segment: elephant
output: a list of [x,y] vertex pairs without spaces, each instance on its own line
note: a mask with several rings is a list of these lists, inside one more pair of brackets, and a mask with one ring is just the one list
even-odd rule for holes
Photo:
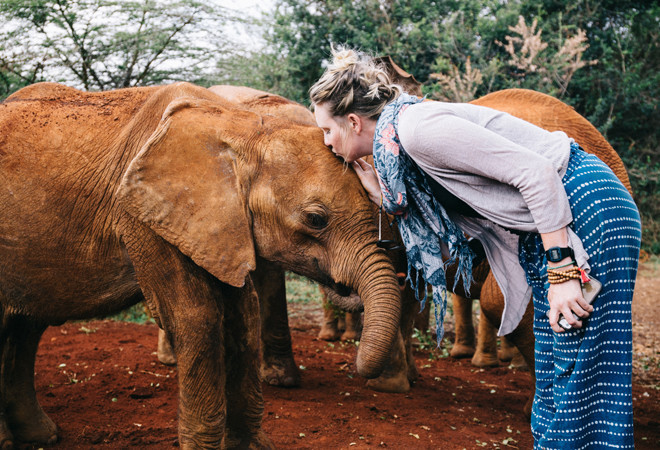
[[[257,283],[262,311],[262,354],[261,375],[268,384],[284,387],[294,387],[300,385],[300,375],[293,353],[287,315],[283,271],[271,265],[264,276],[253,277],[262,281]],[[414,363],[411,338],[413,327],[426,330],[429,322],[427,307],[421,314],[414,293],[405,287],[406,256],[401,252],[390,254],[398,271],[397,275],[402,289],[403,308],[406,312],[401,325],[401,339],[398,338],[389,362],[381,376],[367,381],[367,387],[384,392],[406,392],[419,376]],[[278,95],[244,86],[218,85],[208,88],[213,92],[241,107],[263,114],[270,114],[291,119],[298,122],[315,126],[316,122],[310,110],[299,104]],[[359,297],[343,298],[331,290],[321,286],[324,309],[324,317],[318,337],[325,340],[346,339],[359,339],[361,307]],[[481,366],[492,365],[492,361],[497,361],[497,351],[495,347],[495,333],[492,327],[486,328],[485,318],[481,329],[490,331],[480,334],[478,350],[472,361]],[[378,58],[393,78],[408,92],[421,96],[421,85],[410,75],[393,62],[389,56]],[[159,335],[158,356],[160,361],[170,365],[176,362],[162,331]],[[458,328],[456,335],[457,342],[467,340],[474,344],[474,330],[470,338],[471,316],[471,300],[469,311],[462,310],[469,321],[470,327]],[[345,309],[345,328],[341,331],[337,311],[332,305],[342,305]],[[392,233],[397,230],[384,229],[388,239],[393,239]],[[457,324],[469,323],[464,319],[458,318]],[[262,264],[260,270],[267,270]]]
[[[484,106],[503,111],[550,131],[562,131],[574,139],[586,152],[594,154],[609,166],[622,183],[632,195],[632,189],[626,169],[620,157],[599,131],[586,119],[568,105],[549,95],[527,89],[509,89],[491,93],[469,103]],[[534,378],[534,361],[533,306],[531,300],[521,322],[513,332],[506,337],[517,347]],[[481,290],[480,303],[482,311],[494,327],[499,327],[504,305],[503,295],[492,273],[488,273]],[[530,415],[532,399],[531,397],[525,406],[525,414]]]
[[[253,273],[253,279],[260,300],[262,325],[262,345],[261,376],[268,384],[283,387],[294,387],[300,385],[300,372],[294,359],[286,311],[285,278],[284,270],[267,261],[263,261]],[[236,106],[261,114],[271,115],[306,125],[316,126],[313,113],[302,105],[280,96],[245,86],[223,85],[210,86],[209,90]],[[172,365],[176,362],[173,350],[162,328],[158,335],[158,360],[165,364]],[[330,316],[326,328],[322,328],[318,336],[323,339],[330,339],[329,328],[335,326],[334,332],[338,333],[337,320],[333,313],[334,309],[328,302],[328,289],[320,285],[323,296],[325,314]],[[361,333],[361,312],[354,311],[344,312],[350,325],[345,339],[359,339],[357,332]],[[355,301],[351,309],[360,308]],[[338,303],[346,303],[338,297],[330,297],[338,299]]]
[[[294,387],[300,385],[300,373],[294,358],[288,321],[285,288],[284,270],[275,263],[263,261],[253,273],[253,279],[260,299],[262,327],[262,351],[261,374],[265,382],[271,385],[286,387]],[[286,118],[299,123],[316,127],[314,116],[309,109],[295,102],[277,95],[243,86],[217,85],[208,89],[236,106],[261,114]],[[402,325],[395,342],[396,349],[388,360],[381,375],[366,382],[369,387],[385,392],[400,392],[408,390],[411,382],[418,376],[412,357],[412,352],[404,352],[404,339],[401,333],[412,327]],[[320,285],[324,300],[329,299],[324,310],[333,313],[329,303],[346,312],[348,324],[361,324],[361,317],[364,306],[356,292],[343,296],[333,289]],[[166,363],[176,362],[163,332],[159,333],[158,354],[159,360]],[[402,308],[412,311],[402,315],[413,318],[412,310],[417,304],[412,293],[403,290],[402,295],[403,301]],[[405,270],[405,260],[400,255],[389,255],[397,269],[397,281],[402,285],[402,274]],[[356,338],[361,331],[350,327],[345,334],[347,339]],[[377,210],[370,204],[374,226],[376,226]],[[392,238],[390,228],[384,230],[384,238]],[[410,359],[406,362],[400,361],[403,356]]]
[[57,428],[38,403],[34,386],[34,363],[40,338],[46,327],[107,315],[144,300],[158,325],[164,329],[178,359],[178,435],[181,448],[218,447],[271,448],[272,443],[262,430],[263,399],[259,374],[260,309],[256,292],[260,265],[269,262],[308,277],[340,293],[358,292],[364,306],[364,328],[356,362],[358,374],[372,379],[381,373],[399,329],[401,296],[392,262],[375,244],[377,236],[370,203],[356,175],[326,149],[320,129],[236,107],[209,90],[187,83],[90,93],[53,83],[38,83],[18,91],[0,104],[0,347],[2,351],[0,379],[0,445],[7,448],[17,441],[44,444],[56,442]]

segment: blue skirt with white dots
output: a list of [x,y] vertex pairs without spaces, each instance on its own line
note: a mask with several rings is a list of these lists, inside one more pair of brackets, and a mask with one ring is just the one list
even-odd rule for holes
[[632,328],[631,307],[641,240],[641,223],[638,209],[626,188],[600,159],[583,151],[577,144],[573,144],[567,171],[563,179],[573,216],[571,227],[581,239],[589,257],[590,275],[602,282],[603,288],[593,303],[594,310],[582,328],[555,334],[550,327],[546,313],[549,308],[548,299],[547,264],[540,235],[536,233],[525,233],[520,240],[520,261],[527,274],[528,282],[533,289],[536,387],[532,415],[532,432],[536,449],[634,448],[632,406]]

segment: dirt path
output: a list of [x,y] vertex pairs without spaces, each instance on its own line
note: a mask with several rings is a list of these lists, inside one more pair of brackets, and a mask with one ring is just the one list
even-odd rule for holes
[[[472,367],[469,362],[443,357],[439,350],[431,360],[427,351],[418,351],[415,357],[422,377],[408,394],[384,394],[366,390],[364,380],[355,375],[353,344],[327,343],[316,339],[318,315],[311,311],[297,310],[292,316],[294,346],[297,362],[303,369],[303,385],[296,389],[263,388],[266,404],[263,427],[279,448],[319,449],[390,448],[430,449],[531,448],[532,440],[522,407],[531,391],[528,373],[502,367],[484,370]],[[155,326],[106,321],[75,323],[48,329],[42,340],[36,365],[36,388],[44,409],[60,428],[60,441],[54,448],[70,449],[89,448],[168,448],[178,445],[176,425],[177,391],[176,369],[158,364],[155,353],[157,330]],[[640,272],[633,313],[635,332],[635,375],[634,392],[636,449],[660,449],[660,379],[658,346],[660,331],[660,273],[657,263],[644,266]]]

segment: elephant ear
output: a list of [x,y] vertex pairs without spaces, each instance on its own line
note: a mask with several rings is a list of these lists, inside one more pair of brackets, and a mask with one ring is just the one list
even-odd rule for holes
[[254,244],[243,193],[237,175],[236,154],[228,142],[240,142],[240,130],[256,130],[261,124],[259,115],[225,109],[220,105],[210,101],[184,98],[175,100],[169,104],[157,128],[131,162],[118,190],[118,199],[129,214],[148,225],[151,229],[221,281],[236,287],[242,287],[249,272],[256,267]]

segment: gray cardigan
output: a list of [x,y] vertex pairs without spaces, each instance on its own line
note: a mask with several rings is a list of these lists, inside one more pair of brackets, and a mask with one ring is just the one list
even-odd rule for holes
[[[531,296],[531,289],[527,284],[525,274],[518,261],[518,236],[505,229],[542,233],[555,231],[572,223],[572,216],[562,180],[567,168],[572,139],[562,132],[550,132],[503,112],[477,105],[436,102],[423,102],[409,106],[400,116],[398,131],[401,145],[418,166],[450,192],[473,208],[485,219],[477,219],[449,213],[461,230],[482,241],[493,273],[504,295],[505,305],[499,335],[511,333],[521,320]],[[578,264],[588,271],[587,255],[578,236],[568,227],[569,244],[574,250]]]

